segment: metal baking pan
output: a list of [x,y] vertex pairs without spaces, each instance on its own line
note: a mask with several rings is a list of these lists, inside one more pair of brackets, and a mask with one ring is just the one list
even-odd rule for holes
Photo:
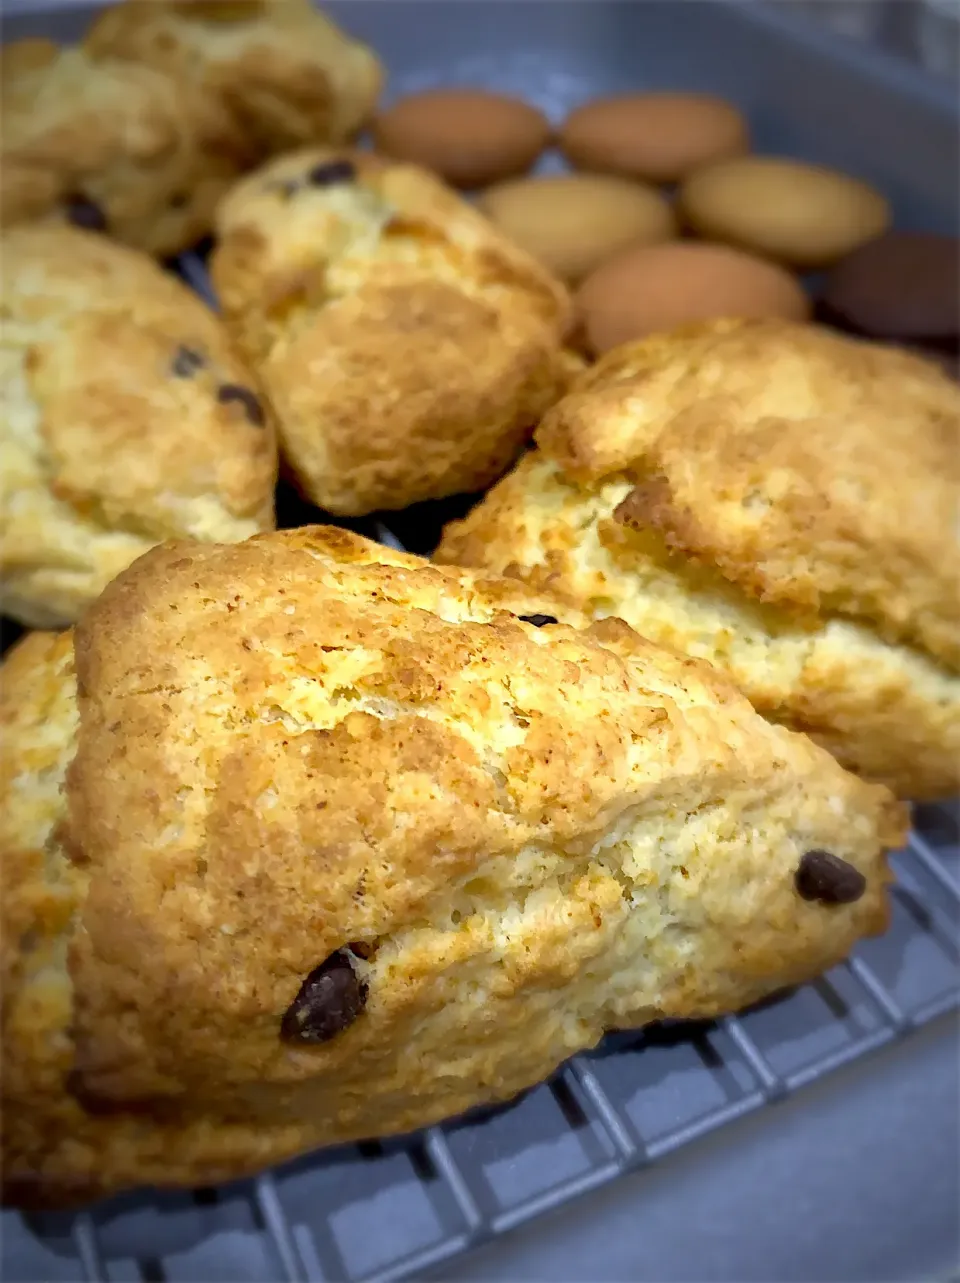
[[[2,1214],[0,1277],[13,1283],[59,1280],[380,1280],[405,1278],[658,1279],[945,1278],[956,1263],[958,1174],[952,1160],[958,1084],[950,1021],[960,1002],[960,826],[955,809],[931,806],[918,811],[915,837],[895,861],[898,877],[891,930],[820,980],[730,1020],[615,1036],[507,1109],[477,1114],[410,1138],[321,1152],[256,1180],[190,1194],[128,1196],[76,1216]],[[836,165],[877,184],[891,197],[899,226],[953,231],[958,222],[958,121],[953,86],[770,6],[694,0],[522,2],[494,4],[489,0],[357,0],[328,7],[347,28],[379,49],[390,71],[389,97],[438,83],[480,84],[525,96],[556,118],[595,94],[642,88],[690,88],[725,94],[748,110],[758,148]],[[5,0],[4,39],[36,34],[73,39],[96,5]],[[374,537],[429,553],[444,519],[470,502],[457,500],[354,523]],[[176,267],[195,288],[210,291],[202,257],[185,254]],[[286,524],[317,519],[318,512],[287,494],[281,505]],[[912,1209],[901,1179],[924,1180],[922,1210]],[[820,1224],[854,1231],[842,1244]],[[834,1151],[829,1171],[807,1170]],[[723,1207],[724,1234],[710,1221]],[[564,1218],[540,1216],[565,1204]]]

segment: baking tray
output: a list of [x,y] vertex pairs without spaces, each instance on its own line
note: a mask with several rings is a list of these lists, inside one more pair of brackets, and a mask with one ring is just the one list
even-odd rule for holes
[[[2,1214],[0,1276],[12,1283],[46,1280],[388,1280],[442,1273],[445,1261],[635,1169],[645,1167],[748,1115],[773,1118],[770,1107],[960,1006],[960,821],[955,807],[918,808],[914,836],[895,860],[892,929],[816,982],[727,1020],[612,1036],[508,1108],[468,1116],[411,1137],[326,1151],[250,1181],[192,1193],[129,1195],[75,1216]],[[891,197],[900,226],[951,231],[958,219],[957,117],[952,86],[929,82],[906,64],[830,35],[768,6],[672,0],[619,4],[597,0],[493,5],[486,0],[360,0],[328,7],[343,24],[381,51],[391,72],[390,96],[438,83],[478,83],[527,96],[555,118],[596,93],[642,88],[691,88],[726,94],[748,110],[759,147],[839,166],[879,184]],[[349,524],[374,538],[429,553],[444,520],[470,506],[466,497]],[[3,5],[5,39],[40,33],[67,40],[79,32],[95,7],[76,3],[16,5]],[[203,256],[184,254],[174,266],[194,288],[211,297]],[[286,525],[326,518],[286,491],[279,507]]]

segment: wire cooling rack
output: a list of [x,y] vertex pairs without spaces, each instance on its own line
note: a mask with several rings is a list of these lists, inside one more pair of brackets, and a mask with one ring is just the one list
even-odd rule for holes
[[[960,813],[955,807],[917,807],[911,842],[893,858],[892,926],[883,937],[862,942],[850,959],[815,982],[719,1022],[664,1025],[633,1034],[610,1035],[595,1051],[573,1058],[554,1078],[501,1109],[481,1111],[406,1138],[338,1148],[302,1159],[250,1181],[190,1193],[128,1195],[76,1215],[3,1213],[0,1229],[0,1276],[8,1283],[46,1283],[83,1278],[93,1283],[334,1283],[378,1283],[419,1277],[460,1253],[783,1098],[960,1005]],[[384,543],[429,553],[445,520],[470,502],[466,499],[349,524]],[[214,303],[202,255],[189,253],[174,265],[191,286]],[[279,505],[282,525],[331,519],[284,491]]]

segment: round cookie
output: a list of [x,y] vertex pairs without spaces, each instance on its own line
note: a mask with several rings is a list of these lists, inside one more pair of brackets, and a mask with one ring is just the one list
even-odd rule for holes
[[573,111],[561,127],[559,142],[562,152],[574,167],[667,183],[681,180],[691,171],[707,163],[747,151],[749,144],[748,126],[741,112],[730,102],[711,95],[668,92],[628,94],[596,99]]
[[632,244],[655,243],[670,239],[676,232],[675,218],[666,200],[650,187],[605,175],[575,174],[519,179],[490,188],[479,200],[479,206],[503,232],[563,279],[575,284],[615,253]]
[[469,189],[527,173],[549,142],[552,130],[548,121],[536,108],[518,99],[479,89],[451,88],[425,91],[404,97],[373,120],[373,140],[378,151],[395,159],[411,162],[432,170],[454,186]]
[[688,177],[679,196],[681,214],[695,232],[710,239],[730,243],[799,268],[812,269],[828,266],[884,231],[890,220],[889,204],[881,194],[863,182],[831,169],[777,157],[748,156],[711,164]]
[[235,542],[272,527],[277,458],[272,418],[248,371],[235,357],[218,318],[185,286],[144,255],[93,233],[63,227],[24,226],[8,230],[2,242],[2,336],[0,342],[0,594],[6,614],[34,627],[58,627],[74,621],[115,575],[156,544],[175,537]]
[[797,280],[780,266],[725,246],[688,241],[633,249],[606,262],[582,284],[576,299],[584,340],[593,353],[600,354],[627,341],[692,322],[723,317],[805,319],[809,316],[809,301]]
[[920,232],[891,231],[856,250],[835,267],[826,282],[821,301],[824,317],[830,322],[866,336],[955,350],[960,329],[960,241],[957,237]]

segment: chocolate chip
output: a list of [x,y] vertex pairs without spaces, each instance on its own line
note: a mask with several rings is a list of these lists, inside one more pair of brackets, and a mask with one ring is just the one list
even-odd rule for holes
[[353,1024],[363,1011],[367,996],[367,986],[356,974],[345,950],[339,950],[308,975],[281,1021],[281,1039],[287,1042],[314,1044],[326,1042]]
[[336,160],[319,164],[309,171],[306,178],[310,185],[317,186],[329,186],[353,181],[356,176],[356,169],[352,162],[345,160]]
[[74,194],[66,197],[64,204],[66,215],[69,221],[76,226],[89,230],[102,232],[107,230],[107,219],[102,209],[93,201],[79,194]]
[[171,364],[172,373],[177,377],[183,378],[190,377],[205,365],[205,361],[203,355],[195,349],[181,344],[177,350]]
[[825,850],[815,849],[804,852],[795,875],[795,883],[798,894],[806,901],[817,901],[824,904],[842,904],[851,903],[861,898],[866,889],[866,879],[852,864]]
[[174,209],[180,209],[186,207],[190,198],[188,192],[178,191],[172,194],[169,199],[169,206]]
[[261,403],[255,394],[245,387],[234,384],[225,384],[218,387],[217,398],[220,404],[238,403],[243,406],[247,419],[253,426],[263,427],[265,423],[265,416]]
[[535,614],[531,615],[518,616],[522,621],[530,623],[538,628],[550,624],[556,624],[559,622],[557,618],[551,615],[543,614]]

